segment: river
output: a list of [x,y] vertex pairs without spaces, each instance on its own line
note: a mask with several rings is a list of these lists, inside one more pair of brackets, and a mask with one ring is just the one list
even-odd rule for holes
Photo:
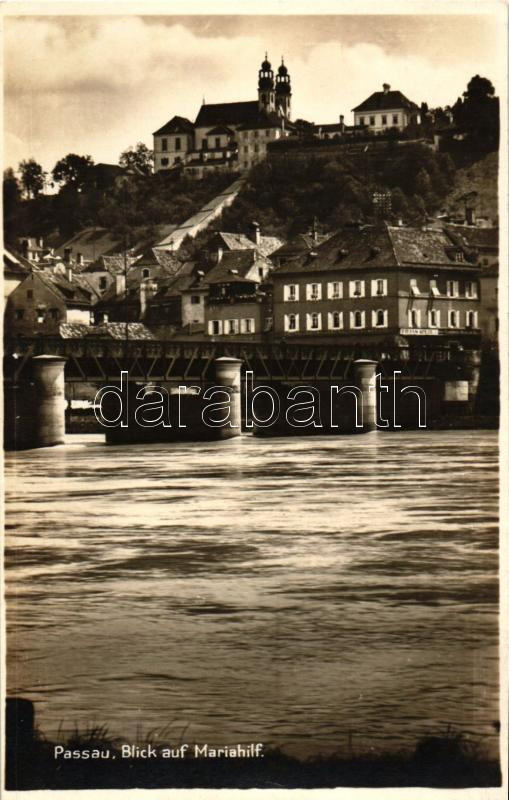
[[349,437],[258,439],[248,436],[216,443],[106,447],[99,436],[69,436],[66,446],[6,454],[6,572],[8,655],[7,690],[35,701],[38,726],[48,738],[98,723],[127,743],[145,738],[215,744],[261,742],[298,755],[410,749],[422,735],[444,733],[448,725],[481,744],[483,751],[496,756],[498,745],[493,723],[498,717],[498,656],[497,559],[498,473],[497,433],[489,431],[374,433]]

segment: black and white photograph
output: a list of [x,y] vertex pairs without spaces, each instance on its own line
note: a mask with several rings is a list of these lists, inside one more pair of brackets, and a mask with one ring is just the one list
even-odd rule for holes
[[507,338],[507,8],[506,2],[261,2],[3,3],[3,582],[2,791],[14,800],[46,789],[64,797],[109,796],[109,790],[139,790],[142,798],[186,796],[188,790],[297,790],[369,798],[502,800],[507,791]]

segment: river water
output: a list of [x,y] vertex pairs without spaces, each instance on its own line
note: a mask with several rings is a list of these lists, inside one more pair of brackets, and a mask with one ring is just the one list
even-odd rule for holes
[[495,755],[498,747],[493,722],[498,718],[497,513],[497,437],[494,431],[418,432],[331,438],[255,439],[248,436],[220,443],[106,447],[99,436],[69,436],[65,446],[6,455],[6,565],[8,644],[8,693],[34,700],[38,725],[47,737],[99,723],[126,742],[158,735],[163,741],[218,744],[260,742],[305,756],[323,753],[411,748],[422,735],[444,733],[448,725],[481,743],[483,751]]

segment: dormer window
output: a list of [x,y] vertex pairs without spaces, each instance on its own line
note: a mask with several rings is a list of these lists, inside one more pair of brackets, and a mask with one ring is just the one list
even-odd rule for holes
[[142,278],[144,278],[145,279],[150,277],[150,269],[148,268],[143,268],[142,271]]
[[455,253],[455,261],[458,262],[464,262],[465,258],[464,256],[464,252],[461,250],[457,250]]

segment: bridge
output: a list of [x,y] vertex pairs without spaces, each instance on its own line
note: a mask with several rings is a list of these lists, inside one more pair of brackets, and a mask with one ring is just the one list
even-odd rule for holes
[[121,371],[128,371],[130,379],[151,383],[160,382],[206,384],[214,379],[214,360],[225,355],[242,359],[244,370],[252,371],[256,382],[280,382],[290,384],[349,381],[353,374],[353,362],[357,359],[371,359],[378,363],[378,371],[384,376],[392,378],[394,371],[399,370],[403,380],[448,379],[462,366],[471,350],[459,348],[445,339],[432,345],[419,342],[410,344],[399,337],[388,337],[386,342],[376,344],[365,342],[328,344],[275,341],[259,343],[236,340],[213,341],[209,340],[124,340],[100,338],[66,339],[59,337],[6,337],[4,341],[4,378],[8,383],[30,378],[31,358],[45,353],[66,358],[65,383],[102,383],[118,380]]

